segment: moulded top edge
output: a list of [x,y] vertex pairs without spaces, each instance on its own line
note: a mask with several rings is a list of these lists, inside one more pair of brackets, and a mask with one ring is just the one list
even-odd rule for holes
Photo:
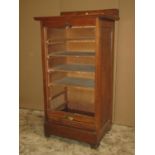
[[68,19],[66,20],[71,19],[75,19],[76,18],[77,20],[78,16],[79,18],[83,18],[88,19],[88,17],[92,18],[93,20],[93,17],[95,21],[96,18],[99,18],[107,20],[114,20],[112,21],[117,20],[119,20],[119,17],[115,17],[104,15],[97,15],[99,16],[93,15],[86,15],[88,16],[84,15],[80,15],[76,16],[78,15],[74,16],[53,16],[39,17],[34,17],[34,20],[41,21],[55,21],[63,19]]
[[98,10],[91,10],[77,11],[73,11],[61,12],[61,16],[66,16],[81,15],[93,15],[98,16],[102,15],[114,17],[118,17],[119,19],[119,10],[115,8],[114,9],[110,9]]
[[44,21],[55,20],[68,19],[74,19],[76,17],[85,18],[90,17],[94,18],[97,16],[92,15],[88,15],[87,17],[84,15],[78,15],[80,16],[75,15],[73,16],[48,16],[38,17],[34,17],[35,20]]
[[52,16],[38,17],[34,17],[35,20],[44,21],[54,20],[67,19],[71,19],[76,17],[76,18],[80,17],[78,18],[94,18],[94,19],[98,17],[99,17],[106,20],[119,20],[119,10],[117,9],[107,9],[105,10],[95,10],[85,11],[69,12],[63,12],[62,11],[61,16]]

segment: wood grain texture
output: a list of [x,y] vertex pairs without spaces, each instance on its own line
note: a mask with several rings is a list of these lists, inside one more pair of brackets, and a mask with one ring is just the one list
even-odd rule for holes
[[113,73],[113,28],[114,22],[110,21],[106,21],[99,19],[97,21],[97,25],[98,31],[96,32],[97,37],[97,41],[96,49],[97,47],[96,54],[96,73],[95,77],[96,81],[96,89],[95,93],[96,111],[97,127],[99,131],[108,119],[109,120],[112,121],[112,99],[113,93],[112,95]]
[[92,144],[92,145],[96,145],[94,144],[98,143],[97,140],[97,136],[95,132],[93,131],[84,130],[76,128],[66,126],[62,125],[60,125],[53,123],[52,124],[48,122],[45,122],[44,127],[45,134],[48,138],[51,134],[64,137],[73,139],[81,141]]

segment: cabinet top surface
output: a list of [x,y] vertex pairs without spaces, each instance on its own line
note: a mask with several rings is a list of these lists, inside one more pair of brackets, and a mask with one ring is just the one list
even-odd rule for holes
[[61,12],[61,16],[54,16],[38,17],[34,17],[35,20],[44,21],[56,20],[67,19],[71,19],[76,17],[77,19],[77,17],[84,18],[88,18],[88,17],[96,19],[94,18],[100,18],[108,20],[119,20],[119,10],[117,9],[107,9],[105,10],[95,10],[79,11],[63,12]]

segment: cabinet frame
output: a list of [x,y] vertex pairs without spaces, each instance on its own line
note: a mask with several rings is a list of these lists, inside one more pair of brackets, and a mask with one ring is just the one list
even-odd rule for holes
[[[115,20],[119,20],[119,11],[116,9],[109,9],[105,10],[70,12],[66,12],[61,13],[61,16],[49,17],[35,17],[34,19],[40,21],[41,31],[41,37],[42,59],[43,80],[44,92],[44,110],[45,114],[44,127],[45,136],[49,136],[52,134],[73,139],[74,139],[88,143],[93,147],[97,147],[99,144],[101,139],[106,132],[111,129],[112,121],[112,113],[113,91],[113,72],[114,50],[114,40]],[[81,114],[77,115],[73,112],[55,111],[51,111],[49,108],[49,98],[48,89],[49,75],[48,62],[47,58],[49,58],[48,54],[47,45],[47,35],[46,37],[47,28],[63,28],[67,26],[72,27],[81,26],[94,26],[96,30],[95,33],[95,80],[94,95],[95,112],[93,116]],[[66,101],[68,96],[65,96]],[[63,93],[65,93],[66,87]]]

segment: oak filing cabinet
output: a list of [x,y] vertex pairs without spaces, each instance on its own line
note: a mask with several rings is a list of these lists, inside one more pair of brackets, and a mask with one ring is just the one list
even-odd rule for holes
[[44,91],[44,107],[45,115],[44,128],[45,136],[56,135],[69,138],[74,139],[88,143],[93,147],[97,147],[104,134],[111,128],[112,120],[113,73],[114,39],[114,29],[115,21],[119,19],[119,11],[116,9],[109,9],[105,10],[84,11],[70,12],[62,12],[61,16],[45,17],[36,17],[33,19],[40,21],[41,27],[42,62]]

